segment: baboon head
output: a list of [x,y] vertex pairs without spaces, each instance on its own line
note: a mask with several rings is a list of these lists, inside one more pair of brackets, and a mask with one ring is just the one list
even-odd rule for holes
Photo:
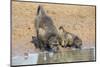
[[65,27],[61,26],[58,28],[59,35],[62,39],[62,37],[65,38],[66,38],[66,34],[68,32],[63,28]]
[[64,30],[63,26],[60,26],[58,30],[59,30],[59,34],[61,34],[65,31]]
[[62,27],[64,26],[61,26],[60,25],[59,30],[64,28]]
[[50,39],[48,41],[49,45],[53,52],[57,52],[59,49],[58,45],[59,47],[59,41],[57,37],[56,36],[52,37],[54,36],[50,37]]

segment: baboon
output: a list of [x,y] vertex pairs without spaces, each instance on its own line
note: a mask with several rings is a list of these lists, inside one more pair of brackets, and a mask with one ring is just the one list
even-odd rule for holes
[[65,31],[65,30],[61,25],[59,28],[59,35],[61,39],[60,42],[61,42],[61,46],[65,48],[68,47],[72,47],[81,49],[82,44],[82,40],[77,36],[72,33]]
[[[35,19],[35,25],[37,37],[39,41],[39,45],[44,46],[39,49],[43,48],[43,50],[45,46],[46,48],[48,44],[48,38],[52,36],[52,35],[56,35],[57,36],[58,35],[58,31],[57,30],[53,23],[53,22],[50,16],[47,15],[42,6],[43,5],[39,5],[37,11],[37,15]],[[45,32],[44,33],[44,34],[41,33]],[[49,43],[49,45],[50,45],[50,44]]]

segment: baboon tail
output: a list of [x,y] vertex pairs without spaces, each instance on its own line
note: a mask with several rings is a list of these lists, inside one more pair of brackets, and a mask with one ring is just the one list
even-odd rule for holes
[[38,15],[42,16],[45,15],[45,12],[42,6],[43,5],[39,5],[37,11],[37,15]]

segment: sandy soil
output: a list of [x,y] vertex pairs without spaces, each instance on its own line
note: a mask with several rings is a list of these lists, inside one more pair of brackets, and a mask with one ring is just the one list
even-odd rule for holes
[[56,27],[57,29],[60,26],[65,26],[63,27],[67,30],[66,31],[76,34],[74,35],[78,35],[81,38],[83,42],[83,46],[88,47],[94,47],[95,45],[95,7],[93,6],[84,6],[68,5],[53,4],[39,3],[23,2],[17,2],[13,1],[12,4],[12,55],[17,55],[21,53],[22,54],[26,52],[39,52],[37,51],[39,50],[35,49],[34,44],[30,43],[31,39],[32,41],[32,36],[36,36],[36,34],[34,26],[34,22],[36,15],[36,11],[39,4],[42,4],[44,8],[47,13],[53,20]]

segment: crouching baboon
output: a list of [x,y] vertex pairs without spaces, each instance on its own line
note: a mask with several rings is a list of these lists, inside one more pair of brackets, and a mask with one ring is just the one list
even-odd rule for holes
[[50,43],[48,43],[49,36],[50,38],[53,34],[54,35],[58,36],[58,32],[55,26],[54,25],[52,20],[51,17],[48,16],[41,5],[39,5],[37,11],[37,15],[35,19],[35,25],[34,23],[36,30],[37,38],[39,42],[39,45],[43,46],[39,48],[42,49],[43,48],[44,50],[46,46],[47,48],[48,44],[50,47]]
[[61,42],[61,46],[65,48],[68,47],[72,47],[81,49],[82,44],[82,40],[77,36],[73,34],[66,31],[65,30],[61,25],[59,28],[59,35],[61,39],[60,42]]

